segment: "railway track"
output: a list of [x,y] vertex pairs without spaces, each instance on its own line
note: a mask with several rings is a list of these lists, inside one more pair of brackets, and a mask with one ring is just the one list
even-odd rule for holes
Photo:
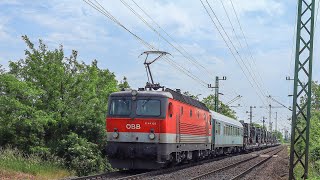
[[268,153],[270,155],[264,155],[263,157],[260,153],[260,155],[253,156],[226,166],[220,167],[222,168],[215,169],[209,172],[204,173],[198,176],[191,178],[190,180],[214,179],[220,179],[237,180],[249,173],[251,170],[261,165],[269,160],[275,155],[282,151],[285,148],[281,147],[278,147],[280,148],[273,149],[269,151],[263,153],[263,154],[267,154]]
[[[201,165],[203,164],[221,160],[227,158],[241,155],[244,153],[240,153],[236,154],[232,154],[214,158],[212,159],[203,160],[195,163],[192,163],[184,164],[170,168],[151,171],[146,172],[140,171],[132,171],[126,170],[108,173],[105,173],[96,175],[88,176],[74,178],[71,180],[102,180],[107,179],[128,180],[132,180],[143,179],[145,178],[169,173],[192,167]],[[264,154],[274,150],[274,147],[262,150]]]

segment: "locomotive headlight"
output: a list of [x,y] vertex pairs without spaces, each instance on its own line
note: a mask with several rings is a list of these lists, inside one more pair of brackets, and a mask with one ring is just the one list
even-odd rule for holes
[[155,134],[154,133],[150,133],[149,135],[149,139],[154,140],[155,138]]
[[114,132],[112,135],[114,139],[117,139],[119,137],[119,133],[118,132]]
[[131,94],[133,95],[131,96],[135,96],[139,93],[135,90],[132,90]]

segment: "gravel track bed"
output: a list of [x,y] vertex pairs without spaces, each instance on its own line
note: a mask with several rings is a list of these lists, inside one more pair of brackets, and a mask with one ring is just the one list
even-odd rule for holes
[[265,152],[275,149],[280,148],[278,147],[274,147],[266,149],[259,151],[253,152],[248,154],[238,155],[239,156],[228,157],[224,159],[207,163],[201,165],[195,166],[189,168],[181,169],[177,171],[165,174],[154,176],[149,177],[144,179],[180,179],[178,180],[183,179],[183,180],[198,176],[204,173],[212,171],[212,170],[220,168],[224,166],[228,165],[250,158],[255,154],[262,154]]
[[136,172],[125,170],[120,170],[122,171],[117,171],[105,173],[97,175],[88,176],[84,177],[76,177],[66,178],[62,180],[83,180],[96,179],[103,180],[107,179],[108,180],[117,179],[119,178],[128,176],[137,174],[138,173],[143,173],[141,172]]
[[124,171],[118,171],[113,173],[115,174],[108,174],[103,178],[109,180],[114,180],[125,177],[134,175],[147,172],[148,171],[141,171],[143,170],[139,171],[141,170],[137,171],[132,171],[122,170]]
[[288,150],[289,149],[285,148],[279,153],[278,152],[278,157],[275,157],[269,160],[269,161],[254,169],[248,174],[242,179],[246,180],[271,180],[269,179],[276,180],[286,180],[288,179],[289,171],[289,161]]
[[[219,172],[208,178],[206,179],[213,179],[228,180],[240,174],[248,169],[249,169],[254,165],[266,159],[268,157],[259,157],[252,159],[246,162],[240,164],[233,168],[228,169],[224,171]],[[278,149],[275,150],[267,153],[265,154],[269,155],[273,155],[274,153],[278,151]]]

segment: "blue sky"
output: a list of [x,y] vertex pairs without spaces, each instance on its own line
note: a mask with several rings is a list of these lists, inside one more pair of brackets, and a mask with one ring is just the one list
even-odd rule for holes
[[[83,1],[78,0],[62,1],[42,1],[38,0],[30,1],[4,1],[0,1],[0,64],[7,68],[9,60],[13,61],[24,58],[24,50],[26,46],[22,40],[20,35],[27,35],[34,42],[41,38],[51,49],[57,48],[62,43],[67,57],[73,48],[79,52],[79,59],[87,63],[97,58],[100,68],[106,68],[115,73],[119,81],[125,75],[132,87],[136,88],[144,86],[146,80],[146,76],[142,58],[137,58],[141,52],[148,50],[131,35],[92,8]],[[214,76],[227,76],[228,81],[221,81],[222,102],[228,102],[239,94],[244,97],[233,105],[241,104],[241,108],[234,108],[239,118],[247,120],[248,115],[244,112],[252,105],[258,107],[264,105],[246,78],[206,13],[200,2],[195,0],[191,1],[179,0],[175,1],[157,0],[135,0],[167,33],[195,59],[210,72],[209,73],[202,68],[197,68],[159,36],[151,30],[127,8],[119,1],[99,1],[116,19],[146,41],[159,49],[170,52],[173,56],[172,60],[192,73],[206,83],[214,84]],[[230,24],[219,0],[209,0],[213,9],[228,33],[255,79],[264,94],[270,94],[280,101],[289,106],[291,102],[287,96],[292,90],[292,82],[285,81],[285,77],[293,74],[293,61],[292,57],[296,12],[296,1],[288,0],[277,1],[273,0],[232,0],[238,13],[251,52],[256,62],[252,61],[246,48],[242,48],[236,40],[237,36],[241,44],[245,43],[238,25],[229,0],[223,0],[229,14],[237,35],[234,35]],[[152,66],[155,81],[159,82],[167,87],[181,89],[204,97],[212,92],[184,74],[178,71],[165,61],[161,60]],[[283,109],[273,109],[273,116],[276,110],[279,115],[279,128],[289,127],[287,117],[291,113]],[[259,123],[263,116],[268,117],[267,111],[257,107],[254,111],[254,121]],[[131,0],[124,0],[153,26],[157,26],[145,16]],[[315,54],[314,80],[319,80],[320,75],[319,68],[318,54]],[[319,38],[315,40],[315,53],[318,49]],[[264,104],[269,102],[263,98]]]

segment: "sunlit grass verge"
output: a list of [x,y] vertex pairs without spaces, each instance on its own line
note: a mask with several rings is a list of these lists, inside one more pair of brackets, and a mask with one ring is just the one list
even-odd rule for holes
[[72,176],[72,173],[71,173],[61,165],[63,161],[55,157],[46,157],[47,160],[43,160],[41,157],[34,154],[26,155],[19,151],[15,149],[9,148],[4,149],[0,148],[0,178],[9,179],[21,179],[19,178],[26,179],[60,179],[64,177]]

